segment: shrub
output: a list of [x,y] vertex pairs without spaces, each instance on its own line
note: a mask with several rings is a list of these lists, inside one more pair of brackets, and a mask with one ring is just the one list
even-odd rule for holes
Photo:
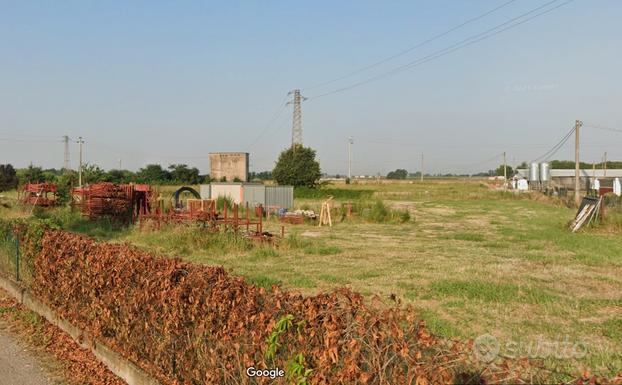
[[390,211],[382,201],[378,200],[372,206],[368,213],[367,218],[373,222],[381,223],[386,221],[390,216]]
[[358,200],[371,198],[375,191],[373,190],[337,189],[339,188],[317,188],[299,187],[294,190],[294,198],[303,199],[325,199],[331,196],[336,199],[343,200]]

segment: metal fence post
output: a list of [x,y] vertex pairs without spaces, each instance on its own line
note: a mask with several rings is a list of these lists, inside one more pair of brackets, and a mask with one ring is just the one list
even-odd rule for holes
[[19,238],[19,234],[16,234],[15,238],[16,256],[16,281],[20,281],[20,249]]

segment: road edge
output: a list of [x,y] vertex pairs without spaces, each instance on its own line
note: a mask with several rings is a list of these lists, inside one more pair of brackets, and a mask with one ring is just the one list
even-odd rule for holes
[[91,337],[89,334],[60,317],[49,307],[41,302],[24,287],[18,283],[0,273],[0,287],[5,290],[8,294],[14,297],[17,301],[36,313],[45,318],[48,322],[62,330],[67,334],[82,347],[91,351],[99,361],[103,363],[111,372],[123,380],[129,385],[162,385],[158,381],[133,363],[127,360],[104,344]]

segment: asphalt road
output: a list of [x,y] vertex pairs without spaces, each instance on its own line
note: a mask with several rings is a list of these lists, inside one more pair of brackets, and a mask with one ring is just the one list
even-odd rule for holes
[[41,364],[32,352],[19,343],[16,339],[5,331],[0,328],[0,385],[52,385],[53,383],[45,374]]

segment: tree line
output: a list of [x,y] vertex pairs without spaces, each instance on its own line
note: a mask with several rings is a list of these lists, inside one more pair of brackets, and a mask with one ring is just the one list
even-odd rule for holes
[[[118,184],[133,183],[142,183],[159,185],[170,184],[183,184],[190,185],[204,183],[210,183],[212,180],[208,174],[202,175],[196,167],[190,167],[185,164],[172,164],[165,168],[158,164],[149,164],[137,171],[113,169],[107,171],[94,164],[84,164],[82,171],[82,178],[83,184],[89,184],[101,182],[110,182]],[[27,183],[41,183],[45,182],[63,185],[78,186],[78,172],[74,170],[67,170],[51,168],[47,169],[31,165],[26,168],[16,169],[10,164],[0,165],[0,191],[10,190]],[[251,180],[264,180],[272,178],[272,171],[253,172],[248,175]]]
[[[451,173],[443,174],[426,174],[426,176],[461,177],[466,177],[470,176],[479,177],[500,176],[504,176],[504,166],[503,164],[494,169],[471,174],[455,174]],[[580,169],[590,169],[594,168],[598,169],[602,169],[606,166],[607,169],[622,169],[622,161],[607,161],[606,164],[603,162],[596,163],[580,162]],[[398,179],[417,178],[421,176],[421,172],[417,172],[413,174],[404,169],[397,169],[386,174],[386,178],[400,180]],[[575,162],[567,160],[554,160],[548,162],[552,170],[553,169],[575,169]],[[508,165],[506,170],[508,178],[513,176],[516,170],[512,166]],[[522,162],[516,169],[528,169],[530,165],[526,162]]]

